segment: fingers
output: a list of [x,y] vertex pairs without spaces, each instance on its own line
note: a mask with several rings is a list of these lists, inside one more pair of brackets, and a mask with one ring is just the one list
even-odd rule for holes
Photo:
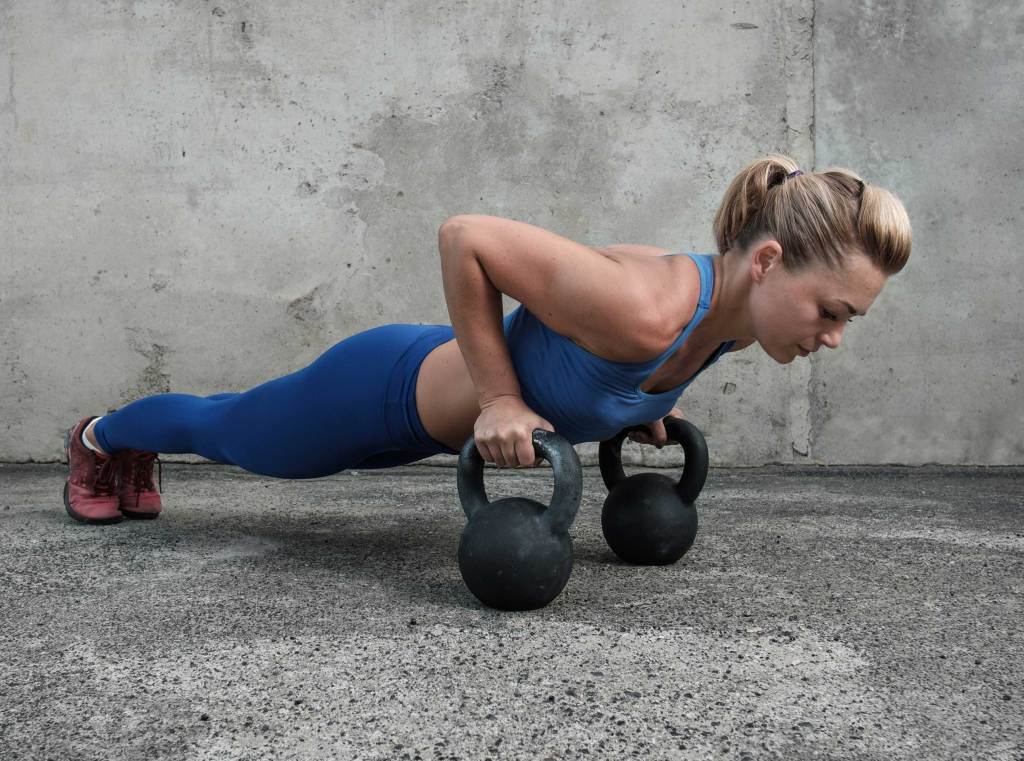
[[662,419],[649,424],[649,426],[653,433],[653,444],[659,448],[663,447],[667,442],[667,436],[665,427]]
[[477,437],[475,440],[477,449],[482,459],[486,462],[494,462],[494,457],[488,445],[481,438]]
[[628,436],[629,439],[638,443],[652,445],[661,448],[668,443],[666,430],[662,420],[658,420],[643,424],[648,428],[648,432],[640,431],[631,432]]
[[533,444],[532,435],[533,431],[538,429],[554,432],[554,425],[540,417],[528,430],[522,427],[501,433],[487,432],[475,436],[477,448],[482,458],[487,462],[491,462],[498,467],[532,468],[538,466],[544,459],[538,455]]
[[521,439],[516,442],[515,455],[516,467],[534,467],[537,459],[531,437],[525,440]]
[[554,426],[547,420],[537,417],[530,430],[526,435],[520,436],[515,439],[514,456],[507,461],[512,467],[523,468],[536,468],[544,459],[538,456],[532,438],[533,431],[539,429],[555,433]]
[[[528,435],[516,437],[510,457],[505,458],[509,466],[519,468],[535,468],[544,460],[537,453],[533,442],[532,429]],[[546,421],[542,421],[543,425],[537,424],[533,430],[540,429],[554,432],[554,427]]]
[[[514,440],[503,442],[501,448],[503,464],[499,463],[499,467],[519,467],[519,458],[516,450],[522,450],[524,446],[521,436],[517,436]],[[533,444],[528,444],[531,448]]]
[[628,434],[628,438],[636,443],[648,445],[655,443],[654,442],[651,434],[648,429],[647,431],[633,431]]
[[[519,456],[520,467],[529,468],[534,468],[539,466],[545,458],[538,456],[532,440],[532,430],[530,435],[526,441],[527,445],[518,450]],[[552,433],[556,432],[554,427],[548,420],[539,417],[534,429],[541,429]]]
[[489,441],[477,440],[477,447],[483,459],[488,462],[492,462],[498,467],[534,467],[542,460],[536,456],[532,440],[532,435],[526,436],[521,434],[507,439],[493,439]]
[[509,458],[506,456],[507,448],[502,443],[500,439],[489,437],[485,438],[477,436],[476,441],[477,448],[481,456],[484,461],[493,463],[498,467],[506,467]]

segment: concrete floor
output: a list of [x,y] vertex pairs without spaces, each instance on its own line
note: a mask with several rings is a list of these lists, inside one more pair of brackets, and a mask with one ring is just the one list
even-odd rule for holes
[[[576,566],[565,592],[544,610],[510,614],[485,609],[465,590],[454,557],[463,521],[450,468],[420,466],[301,481],[266,480],[226,466],[178,464],[164,467],[165,513],[159,520],[93,528],[71,522],[62,507],[63,466],[0,465],[0,758],[5,759],[565,759],[663,758],[1024,759],[1024,469],[872,468],[713,470],[700,501],[701,530],[692,551],[672,567],[638,568],[617,563],[600,534],[600,507],[605,493],[596,468],[585,469],[584,502],[573,530]],[[486,473],[491,499],[517,492],[543,500],[551,493],[550,470]]]

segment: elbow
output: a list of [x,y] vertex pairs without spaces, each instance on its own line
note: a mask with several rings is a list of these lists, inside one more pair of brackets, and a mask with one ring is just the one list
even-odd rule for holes
[[459,214],[448,218],[440,225],[439,234],[450,234],[466,227],[472,218],[472,215],[466,214]]
[[462,238],[468,223],[468,215],[457,215],[448,218],[441,225],[438,232],[438,246],[441,253],[457,249]]

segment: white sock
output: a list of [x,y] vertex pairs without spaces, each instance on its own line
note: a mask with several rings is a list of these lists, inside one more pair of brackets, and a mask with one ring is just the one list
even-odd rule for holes
[[[99,449],[91,443],[85,435],[86,429],[90,426],[86,425],[83,429],[81,436],[82,443],[89,449],[96,452],[100,454],[105,454]],[[98,420],[102,419],[102,415],[90,424],[91,425],[95,424]]]

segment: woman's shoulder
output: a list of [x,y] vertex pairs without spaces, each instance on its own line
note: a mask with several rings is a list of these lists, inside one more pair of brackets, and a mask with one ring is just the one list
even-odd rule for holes
[[650,317],[643,322],[646,327],[641,334],[607,336],[605,340],[594,340],[584,347],[596,355],[610,360],[624,362],[645,362],[660,355],[670,347],[695,316],[700,299],[701,285],[699,266],[688,256],[669,256],[672,252],[652,246],[623,244],[595,249],[600,253],[615,259],[630,271],[630,281],[638,283],[641,294],[639,308]]
[[671,253],[670,249],[665,249],[651,245],[637,244],[616,244],[600,247],[594,247],[599,253],[610,254],[618,254],[648,256],[662,256]]

